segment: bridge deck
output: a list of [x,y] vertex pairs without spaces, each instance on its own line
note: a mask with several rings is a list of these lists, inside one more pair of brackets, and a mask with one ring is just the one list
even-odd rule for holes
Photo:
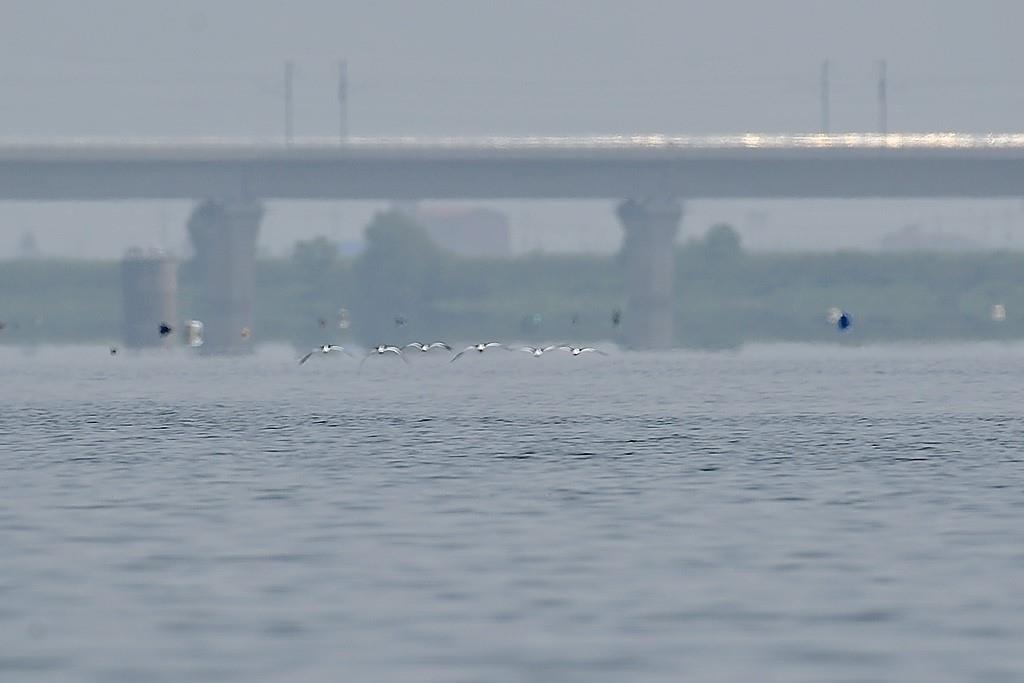
[[1024,195],[1024,134],[974,135],[951,133],[874,135],[853,133],[834,135],[637,136],[426,138],[299,139],[293,142],[224,139],[0,140],[0,199],[26,200],[197,199],[206,197],[276,199],[563,198],[683,197],[688,198],[768,197],[995,197]]

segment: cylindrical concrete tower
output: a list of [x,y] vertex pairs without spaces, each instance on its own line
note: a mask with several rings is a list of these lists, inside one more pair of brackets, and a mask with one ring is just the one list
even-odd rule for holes
[[675,339],[674,312],[674,282],[675,260],[674,244],[682,214],[682,203],[677,199],[628,200],[619,205],[617,212],[625,230],[623,253],[628,297],[625,326],[625,342],[632,349],[667,349],[673,347]]
[[204,201],[196,207],[189,219],[188,230],[195,250],[203,287],[202,314],[204,325],[203,354],[230,354],[252,352],[253,324],[252,318],[255,284],[256,245],[263,208],[259,202]]
[[[122,334],[124,345],[135,348],[169,345],[178,336],[177,305],[177,263],[175,259],[161,251],[147,252],[136,248],[128,251],[122,262],[123,319]],[[170,333],[161,334],[162,323],[172,328]]]

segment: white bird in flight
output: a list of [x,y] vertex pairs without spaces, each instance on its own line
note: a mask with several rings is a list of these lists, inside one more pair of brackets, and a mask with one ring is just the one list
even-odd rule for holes
[[439,341],[428,344],[414,341],[404,346],[403,349],[415,348],[421,352],[426,353],[436,348],[440,348],[451,352],[451,347],[447,343]]
[[591,347],[577,347],[569,345],[558,346],[558,350],[563,350],[568,352],[573,356],[578,356],[584,353],[597,353],[601,355],[609,355],[606,353],[598,349]]
[[453,362],[469,351],[477,351],[478,353],[482,353],[488,349],[493,348],[503,348],[503,344],[496,342],[488,342],[486,343],[480,343],[468,346],[453,357],[450,362]]
[[340,345],[330,345],[324,344],[304,355],[299,361],[300,365],[305,363],[312,356],[317,353],[325,355],[337,352],[341,352],[351,357],[352,357],[352,354]]
[[561,348],[557,345],[550,345],[545,347],[537,347],[527,346],[519,347],[518,350],[531,354],[534,357],[541,357],[544,353]]
[[366,354],[360,363],[360,369],[368,358],[375,355],[383,355],[389,353],[393,353],[400,357],[403,362],[408,363],[408,360],[404,356],[401,349],[396,346],[390,345],[378,345]]

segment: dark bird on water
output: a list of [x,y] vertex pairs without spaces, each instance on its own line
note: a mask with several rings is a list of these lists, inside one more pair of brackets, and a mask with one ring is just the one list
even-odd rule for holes
[[118,347],[114,346],[109,347],[109,352],[111,356],[117,355],[118,351]]
[[169,324],[165,322],[161,322],[159,326],[159,333],[161,337],[165,337],[173,332],[173,328]]
[[621,320],[621,311],[618,309],[614,309],[612,313],[611,320],[613,327],[619,327]]

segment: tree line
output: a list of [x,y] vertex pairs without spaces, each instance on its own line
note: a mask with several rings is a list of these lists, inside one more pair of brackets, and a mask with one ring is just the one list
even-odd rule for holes
[[[337,245],[322,237],[297,243],[289,257],[258,261],[255,324],[261,340],[290,341],[300,346],[335,341],[371,343],[429,339],[468,340],[486,336],[507,339],[570,341],[614,341],[621,330],[612,323],[612,311],[623,311],[623,326],[629,322],[622,265],[618,255],[528,254],[509,259],[460,257],[436,247],[425,230],[402,212],[379,212],[367,226],[364,252],[354,258],[342,257]],[[824,317],[833,305],[851,312],[855,325],[844,340],[1024,339],[1024,254],[1004,251],[981,253],[882,253],[847,251],[815,253],[766,253],[745,251],[734,229],[720,224],[676,248],[676,338],[681,346],[708,348],[734,347],[749,341],[823,341],[839,339]],[[120,333],[121,297],[117,262],[37,261],[0,261],[0,320],[17,323],[0,332],[0,342],[111,341]],[[196,310],[200,289],[195,267],[184,261],[179,272],[180,310],[185,318]],[[1006,307],[1006,320],[994,322],[989,312],[996,303]],[[336,325],[342,308],[350,325],[342,330]]]

